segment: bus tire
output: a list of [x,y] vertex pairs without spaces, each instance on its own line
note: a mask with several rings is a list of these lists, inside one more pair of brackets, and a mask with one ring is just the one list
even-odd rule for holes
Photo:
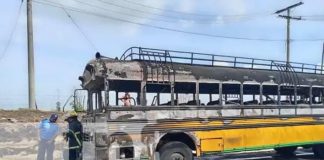
[[313,152],[315,156],[315,157],[323,159],[324,157],[324,144],[317,144],[319,145],[314,145],[312,148]]
[[169,142],[163,145],[159,151],[160,156],[160,160],[175,160],[179,159],[188,160],[193,160],[193,156],[192,151],[187,145],[181,142],[175,141],[171,141],[173,142]]
[[274,149],[276,152],[278,154],[285,157],[289,157],[294,155],[294,153],[297,149],[298,148],[293,146],[291,147],[284,147],[274,148]]

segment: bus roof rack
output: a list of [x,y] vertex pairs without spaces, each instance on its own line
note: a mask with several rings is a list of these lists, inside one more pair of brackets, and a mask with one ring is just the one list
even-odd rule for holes
[[209,66],[211,67],[218,66],[236,68],[258,69],[265,70],[273,70],[278,71],[278,63],[280,66],[285,65],[289,68],[288,71],[300,73],[323,74],[323,70],[320,65],[311,64],[294,62],[290,62],[288,65],[286,61],[271,60],[252,58],[233,56],[220,55],[212,54],[200,53],[181,51],[168,50],[137,47],[132,47],[127,49],[121,57],[120,60],[129,60],[148,61],[151,63],[161,62],[168,63],[177,63],[191,65]]

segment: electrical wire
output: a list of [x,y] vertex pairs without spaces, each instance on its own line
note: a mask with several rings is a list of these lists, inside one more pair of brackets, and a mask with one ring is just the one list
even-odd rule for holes
[[[200,36],[215,38],[229,39],[236,40],[256,41],[275,42],[284,42],[287,40],[283,39],[277,39],[259,38],[242,37],[234,36],[219,35],[213,34],[209,34],[205,33],[188,31],[179,29],[166,27],[155,25],[143,23],[138,22],[120,18],[115,17],[106,15],[104,15],[77,8],[73,7],[69,7],[68,10],[72,11],[89,15],[91,15],[103,18],[117,21],[132,24],[138,25],[146,27],[175,32]],[[324,39],[322,38],[315,38],[309,39],[305,38],[307,39],[291,39],[291,41],[324,41]],[[57,6],[54,2],[34,1],[37,3],[48,5],[54,7],[62,8],[61,6]]]
[[[204,17],[215,17],[219,16],[226,17],[241,17],[252,16],[256,16],[256,14],[239,15],[224,15],[210,14],[206,14],[192,13],[184,12],[168,9],[160,8],[148,5],[143,4],[139,2],[130,0],[122,0],[124,1],[130,4],[131,4],[144,7],[146,8],[153,9],[166,12],[170,12],[178,14],[193,16]],[[256,13],[259,15],[260,15],[260,13]]]
[[324,15],[304,15],[301,17],[312,18],[324,18]]
[[[74,1],[89,7],[91,7],[102,10],[107,11],[113,13],[117,13],[117,14],[133,18],[135,17],[137,18],[141,18],[153,21],[156,21],[169,23],[173,23],[180,22],[178,21],[182,19],[175,20],[177,19],[169,19],[153,18],[149,16],[142,16],[134,14],[131,14],[123,12],[112,10],[105,7],[99,6],[89,3],[84,2],[79,0],[72,0]],[[203,20],[195,21],[196,24],[222,24],[227,23],[232,21],[228,20],[230,19],[222,19],[222,21],[217,20],[213,19],[209,19],[211,20]],[[240,20],[239,18],[236,18],[231,20],[233,21],[231,22],[236,22],[235,21],[235,19],[237,20]],[[252,18],[247,17],[246,16],[244,20],[248,20]],[[48,0],[47,2],[49,2]],[[52,3],[51,1],[50,3]],[[242,18],[241,19],[242,20],[243,20]]]
[[[208,16],[202,17],[197,17],[193,18],[193,17],[182,16],[178,16],[166,15],[153,12],[151,12],[144,10],[137,9],[130,7],[117,4],[109,1],[101,0],[96,0],[105,4],[116,7],[127,10],[130,10],[139,13],[149,15],[155,15],[155,16],[167,18],[177,20],[192,20],[200,22],[201,21],[212,21],[219,16],[221,16],[221,15]],[[245,18],[244,17],[244,15],[233,15],[236,16],[233,18],[237,19],[241,16],[241,18]],[[251,18],[251,15],[247,16],[249,17],[245,17],[246,18]],[[224,19],[225,17],[222,16]],[[266,14],[269,15],[271,14]]]
[[309,21],[324,21],[324,15],[305,15],[301,16],[302,18],[302,20]]
[[190,13],[177,11],[169,9],[165,9],[156,7],[143,4],[138,2],[127,0],[122,0],[124,1],[131,4],[144,7],[147,8],[153,9],[161,11],[173,12],[174,13],[187,15],[200,16],[218,16],[216,15],[202,14],[194,13]]
[[[202,36],[215,38],[230,39],[241,40],[254,41],[258,41],[277,42],[281,42],[285,40],[281,39],[277,39],[257,38],[241,37],[231,36],[219,35],[211,34],[196,32],[182,30],[174,28],[171,28],[154,25],[142,23],[124,19],[96,13],[87,11],[72,7],[66,7],[65,9],[76,12],[86,14],[95,16],[108,19],[122,22],[132,24],[143,26],[147,27],[152,28],[169,31],[175,32],[188,34]],[[55,4],[41,1],[36,1],[36,0],[33,2],[40,4],[46,5],[59,8],[63,8],[62,7]]]
[[311,16],[302,16],[302,20],[309,21],[315,21],[319,22],[324,21],[324,16],[313,16],[315,17]]
[[1,54],[0,55],[0,61],[4,58],[7,52],[12,41],[12,39],[14,35],[15,30],[16,30],[20,15],[22,10],[22,6],[24,1],[21,1],[17,15],[16,14],[14,25],[11,31],[10,30],[9,38]]
[[164,15],[152,12],[148,12],[144,10],[135,9],[130,7],[120,5],[107,1],[101,0],[97,0],[105,4],[116,7],[124,9],[131,10],[138,13],[153,15],[157,16],[162,17],[173,19],[174,19],[178,20],[179,18],[178,16],[174,16]]
[[80,32],[83,36],[85,39],[91,46],[95,51],[96,53],[98,50],[96,46],[87,35],[82,29],[76,22],[71,15],[65,8],[63,4],[61,4],[61,7],[66,14],[67,16],[75,26]]
[[99,9],[107,11],[114,13],[115,13],[128,16],[130,17],[143,18],[150,20],[165,22],[172,23],[177,22],[173,20],[173,21],[163,19],[151,18],[150,18],[146,16],[139,16],[134,14],[130,14],[122,12],[111,10],[101,6],[99,6],[92,4],[77,0],[72,0],[74,1],[82,4],[88,6]]

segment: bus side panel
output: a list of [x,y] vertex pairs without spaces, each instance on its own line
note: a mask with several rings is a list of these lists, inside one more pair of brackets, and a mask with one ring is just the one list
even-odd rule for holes
[[[324,125],[305,125],[301,126],[295,126],[273,127],[254,128],[236,129],[221,130],[207,131],[200,131],[194,132],[199,140],[204,142],[200,144],[201,153],[215,152],[219,152],[220,148],[215,145],[214,139],[222,139],[223,143],[223,152],[233,152],[255,150],[268,149],[276,147],[293,146],[300,146],[308,144],[324,143]],[[208,141],[209,138],[212,141]]]

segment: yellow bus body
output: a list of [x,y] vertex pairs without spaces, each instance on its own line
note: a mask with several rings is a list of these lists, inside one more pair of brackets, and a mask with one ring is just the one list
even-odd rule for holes
[[[288,125],[290,123],[316,123],[317,121],[312,118],[294,118],[290,119],[282,120],[278,119],[258,120],[249,120],[251,119],[234,121],[227,126],[236,125],[270,124],[269,127],[256,127],[250,128],[228,129],[224,129],[204,131],[195,131],[194,133],[195,137],[199,140],[200,144],[197,144],[197,155],[219,152],[223,152],[228,153],[232,152],[249,151],[267,149],[279,147],[296,146],[303,146],[307,145],[320,143],[324,143],[324,124]],[[219,122],[211,122],[206,126],[214,127],[220,124]],[[272,127],[270,126],[275,123],[278,124],[282,123],[284,126],[278,126]],[[285,127],[284,124],[288,124]]]

